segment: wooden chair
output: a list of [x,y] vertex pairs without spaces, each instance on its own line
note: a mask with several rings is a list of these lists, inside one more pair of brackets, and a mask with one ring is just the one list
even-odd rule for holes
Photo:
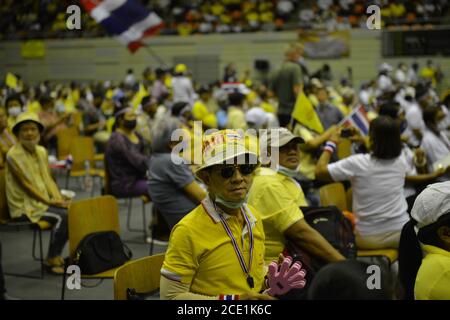
[[[70,149],[70,153],[73,157],[73,161],[72,166],[66,178],[66,190],[68,187],[69,177],[84,177],[88,175],[94,177],[104,178],[105,173],[104,170],[95,168],[95,162],[94,158],[95,154],[93,137],[79,136],[74,138],[71,142]],[[94,188],[92,188],[91,196],[93,196]],[[86,164],[89,164],[89,171],[86,167]]]
[[345,190],[343,184],[339,182],[328,184],[323,186],[319,189],[320,201],[322,206],[328,206],[333,205],[337,207],[342,211],[347,210],[347,202]]
[[361,249],[357,251],[357,256],[360,257],[364,257],[381,256],[385,257],[389,260],[389,264],[391,264],[397,260],[398,258],[398,250],[396,249],[384,249],[364,250]]
[[153,256],[149,256],[135,260],[117,269],[114,275],[114,300],[127,300],[127,289],[135,289],[137,293],[150,293],[159,289],[160,281],[160,270],[164,260],[165,254],[161,253]]
[[[71,203],[69,207],[68,221],[69,245],[69,257],[66,264],[66,268],[73,262],[78,245],[82,241],[84,237],[92,233],[104,231],[114,231],[120,235],[120,229],[117,200],[113,196],[107,195],[94,198],[87,199]],[[81,275],[82,278],[95,279],[113,278],[115,271],[119,268],[115,268],[93,275]],[[66,273],[64,273],[61,298],[64,299],[65,291],[65,278]]]
[[79,136],[79,133],[76,127],[69,127],[58,131],[56,136],[57,138],[57,156],[59,160],[62,160],[66,158],[70,153],[70,149],[71,143],[74,138]]
[[[147,196],[144,195],[139,197],[142,203],[142,229],[132,228],[131,225],[131,220],[132,204],[133,198],[131,197],[127,198],[128,206],[127,217],[127,221],[126,225],[128,230],[131,232],[143,232],[144,242],[146,242],[147,236],[147,223],[145,205],[151,202],[151,199]],[[110,176],[107,162],[104,158],[104,194],[112,194],[111,190],[110,181]]]
[[[4,272],[8,275],[32,278],[44,278],[44,258],[42,238],[42,231],[49,230],[50,232],[50,244],[53,234],[53,227],[48,221],[39,221],[35,223],[24,221],[15,221],[10,218],[6,195],[5,169],[0,169],[0,230],[5,231],[13,231],[18,232],[21,230],[33,230],[32,256],[34,260],[39,261],[41,266],[41,272],[39,277],[22,274]],[[36,236],[38,239],[39,256],[36,255]]]

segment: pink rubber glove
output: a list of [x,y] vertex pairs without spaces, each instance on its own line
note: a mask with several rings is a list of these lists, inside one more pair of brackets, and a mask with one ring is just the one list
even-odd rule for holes
[[306,270],[301,269],[301,262],[295,262],[291,267],[292,261],[292,257],[286,257],[280,265],[280,266],[274,261],[269,264],[268,269],[268,277],[269,289],[264,292],[272,296],[279,296],[285,294],[292,289],[297,288],[302,288],[306,285],[306,281],[304,278],[306,274]]

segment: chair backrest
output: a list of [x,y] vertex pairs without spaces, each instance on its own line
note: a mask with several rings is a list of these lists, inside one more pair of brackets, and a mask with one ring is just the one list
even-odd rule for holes
[[72,120],[72,127],[78,131],[80,130],[82,119],[82,113],[80,111],[76,111],[71,114]]
[[9,212],[8,207],[6,195],[6,188],[5,173],[5,169],[0,169],[0,223],[4,223],[10,220]]
[[342,211],[347,210],[347,203],[345,190],[343,184],[339,182],[323,185],[319,190],[320,200],[322,206],[328,206],[333,205],[338,207]]
[[346,193],[347,207],[349,211],[352,211],[352,200],[353,198],[352,187],[351,187],[347,189]]
[[345,138],[344,138],[342,139],[341,139],[337,147],[337,155],[338,159],[343,159],[348,157],[352,154],[352,150],[351,149],[352,143],[349,139]]
[[68,221],[69,245],[69,255],[73,258],[76,250],[81,240],[87,235],[95,232],[108,231],[116,231],[120,236],[120,230],[117,200],[112,196],[107,195],[99,197],[82,200],[71,203],[69,207]]
[[130,262],[117,269],[114,275],[114,300],[127,300],[127,288],[135,289],[137,293],[147,293],[158,289],[160,284],[160,272],[164,259],[165,253],[145,257]]
[[57,144],[58,154],[57,154],[59,159],[63,159],[70,154],[70,147],[73,139],[79,135],[77,128],[73,127],[68,127],[70,128],[65,128],[58,131],[56,137],[57,135]]
[[95,151],[93,138],[85,136],[78,136],[73,139],[70,148],[70,153],[73,158],[72,170],[83,170],[85,167],[85,162],[87,159],[90,163],[90,167],[94,169],[94,157]]

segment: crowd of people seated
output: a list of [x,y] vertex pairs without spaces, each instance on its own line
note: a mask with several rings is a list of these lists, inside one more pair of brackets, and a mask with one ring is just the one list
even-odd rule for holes
[[[317,189],[329,182],[346,181],[345,187],[352,187],[356,243],[359,249],[399,249],[403,226],[414,219],[420,229],[439,220],[436,235],[425,249],[439,256],[437,260],[448,258],[448,223],[445,210],[432,209],[439,213],[430,221],[425,219],[427,207],[418,207],[417,195],[430,183],[443,192],[442,199],[436,206],[447,203],[450,195],[446,190],[450,175],[450,91],[438,92],[436,88],[442,79],[431,61],[424,66],[400,64],[396,70],[387,63],[380,64],[378,76],[356,88],[348,80],[335,83],[328,78],[310,78],[304,74],[301,63],[302,47],[292,43],[286,50],[284,63],[263,83],[253,83],[229,67],[223,81],[207,85],[196,83],[185,65],[179,64],[171,70],[146,69],[141,80],[129,69],[122,83],[115,84],[109,81],[86,84],[62,84],[46,82],[32,86],[16,75],[16,83],[5,82],[0,91],[0,169],[5,169],[7,202],[12,220],[36,221],[47,220],[56,228],[46,262],[49,272],[63,273],[61,253],[67,240],[67,209],[71,201],[62,195],[49,170],[49,155],[57,155],[59,131],[74,127],[81,135],[92,137],[97,152],[105,155],[105,168],[108,172],[111,194],[117,198],[147,196],[168,225],[171,232],[161,277],[161,297],[171,299],[211,299],[237,297],[244,299],[270,299],[274,296],[282,297],[287,293],[270,287],[270,283],[285,281],[285,287],[300,289],[305,286],[305,271],[282,253],[290,240],[331,268],[324,269],[322,279],[306,285],[317,291],[309,297],[323,297],[335,269],[344,280],[350,275],[342,271],[346,258],[306,221],[300,207],[321,205]],[[299,95],[309,101],[321,130],[293,115]],[[366,133],[356,126],[346,126],[345,119],[362,108],[371,124]],[[423,294],[426,285],[421,279],[416,297],[450,298],[448,287],[439,287],[434,295]],[[427,256],[427,264],[418,271],[418,279],[426,278],[436,262]],[[349,154],[343,157],[336,152],[344,138],[350,140]],[[296,281],[281,280],[286,272]],[[386,292],[377,297],[395,297],[394,293]],[[351,265],[357,274],[363,265]],[[244,83],[226,81],[234,76]],[[276,263],[287,266],[277,271]],[[265,154],[270,161],[262,161]]]
[[[244,1],[238,0],[194,1],[167,1],[141,0],[142,4],[155,12],[161,17],[165,24],[162,34],[182,35],[218,33],[234,33],[266,30],[286,30],[300,28],[324,28],[334,30],[366,27],[368,5],[376,5],[380,7],[383,26],[402,26],[439,24],[448,13],[449,3],[444,0],[425,1],[421,0],[399,2],[384,0],[363,1],[359,0],[322,0],[316,1],[272,0]],[[90,37],[106,37],[105,31],[83,9],[81,18],[82,30],[66,30],[66,9],[74,1],[19,1],[5,0],[0,3],[0,38],[14,40],[23,39]],[[76,3],[81,6],[81,2]]]

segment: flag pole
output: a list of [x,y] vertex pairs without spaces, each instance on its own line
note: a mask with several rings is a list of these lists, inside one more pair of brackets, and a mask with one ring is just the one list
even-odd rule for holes
[[148,45],[144,43],[143,45],[147,52],[161,65],[166,69],[167,69],[167,65],[162,58],[155,53]]

